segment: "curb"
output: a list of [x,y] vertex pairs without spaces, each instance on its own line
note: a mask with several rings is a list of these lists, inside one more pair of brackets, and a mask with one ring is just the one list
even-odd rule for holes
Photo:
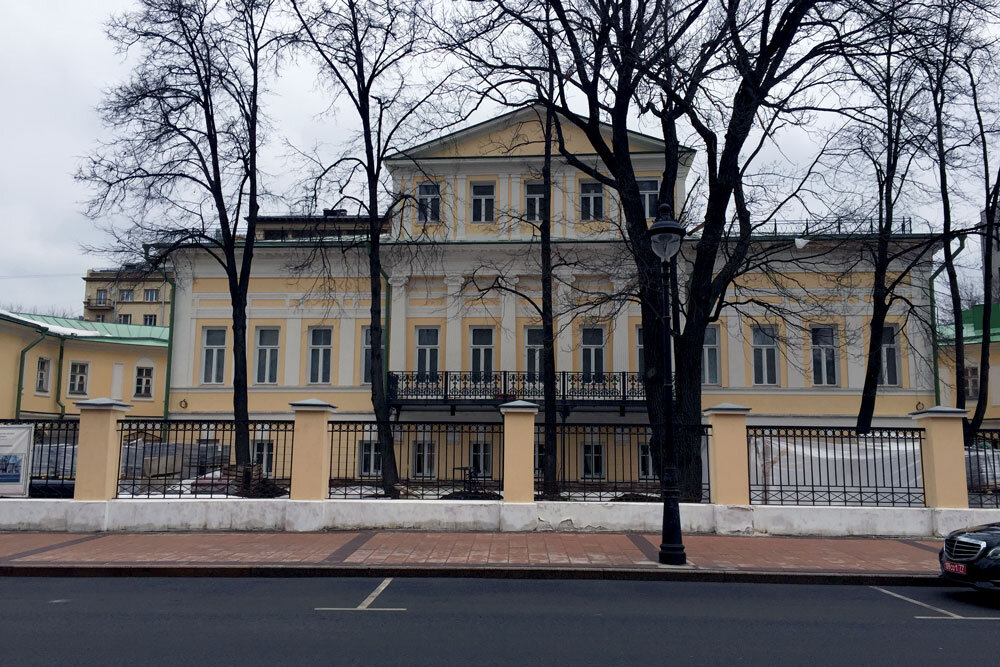
[[938,574],[919,573],[869,572],[790,571],[651,568],[585,568],[486,567],[372,566],[286,565],[122,565],[106,564],[84,565],[33,565],[0,565],[0,577],[166,577],[177,578],[200,577],[235,578],[251,577],[274,578],[330,577],[462,578],[562,580],[669,581],[715,583],[765,583],[825,585],[956,586]]

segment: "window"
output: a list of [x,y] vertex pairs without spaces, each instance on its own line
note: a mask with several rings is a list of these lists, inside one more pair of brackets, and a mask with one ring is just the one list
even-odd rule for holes
[[359,474],[363,477],[376,477],[381,475],[381,453],[379,449],[377,441],[363,441],[359,443]]
[[702,352],[702,384],[713,385],[720,385],[719,375],[720,363],[720,327],[717,325],[711,325],[706,327]]
[[257,362],[256,371],[256,383],[261,384],[272,384],[277,383],[279,342],[279,330],[275,328],[257,328],[256,358]]
[[471,187],[472,195],[472,221],[477,223],[490,222],[494,221],[495,184],[477,184],[473,183]]
[[51,359],[40,357],[37,362],[36,379],[36,393],[48,393],[50,390],[51,364]]
[[639,466],[639,479],[651,479],[655,477],[654,472],[651,446],[648,442],[639,444],[638,460]]
[[134,396],[138,398],[152,398],[153,386],[153,375],[154,369],[151,367],[136,367],[135,391]]
[[600,328],[583,328],[581,331],[582,349],[583,382],[602,381],[604,372],[604,331]]
[[144,302],[159,302],[159,289],[144,289]]
[[964,370],[965,393],[967,398],[974,401],[978,400],[979,389],[980,385],[979,380],[979,376],[980,370],[978,365],[967,361]]
[[419,441],[413,443],[413,459],[412,468],[414,477],[435,477],[435,446],[434,442]]
[[897,330],[895,326],[891,325],[882,328],[881,337],[882,344],[881,347],[881,370],[879,378],[879,384],[889,386],[897,386],[900,384],[899,363],[899,347]]
[[108,289],[98,289],[96,293],[96,305],[102,306],[107,305],[108,299]]
[[88,384],[89,364],[85,362],[72,362],[70,365],[70,373],[68,391],[69,395],[86,395],[88,391]]
[[221,384],[224,380],[226,330],[222,328],[204,328],[203,333],[203,349],[202,354],[203,366],[202,383],[207,384]]
[[157,318],[156,314],[143,314],[143,324],[146,326],[156,326],[157,322]]
[[119,314],[117,318],[119,324],[131,324],[131,314]]
[[471,474],[476,477],[485,478],[492,478],[493,467],[492,458],[492,443],[477,443],[475,442],[470,444],[470,464]]
[[471,345],[470,349],[472,377],[473,382],[488,381],[492,377],[493,367],[493,328],[472,328],[471,333]]
[[546,207],[545,185],[541,183],[527,183],[525,186],[525,219],[529,221],[541,221]]
[[637,181],[646,218],[649,219],[656,218],[658,213],[659,187],[658,180],[654,179],[644,180]]
[[418,221],[423,223],[432,222],[439,222],[441,219],[440,207],[441,203],[440,192],[440,186],[436,183],[423,183],[418,186],[417,206],[418,210]]
[[120,289],[119,292],[119,302],[133,302],[134,291],[131,289]]
[[416,354],[418,381],[436,381],[439,364],[439,329],[435,327],[418,327],[416,331]]
[[601,443],[584,443],[582,446],[583,469],[582,474],[583,479],[602,479],[604,476],[604,445]]
[[544,460],[543,443],[536,440],[534,447],[534,471],[536,477],[540,477],[543,473]]
[[254,442],[254,463],[262,466],[262,471],[264,475],[271,475],[273,467],[273,457],[274,449],[273,442],[269,440],[258,440]]
[[105,317],[104,314],[97,314],[94,321],[99,323],[103,323],[105,321]]
[[637,333],[637,370],[641,376],[645,376],[645,367],[644,348],[643,331],[642,327],[637,327],[636,331]]
[[778,385],[778,361],[777,331],[775,326],[769,325],[752,327],[753,371],[753,381],[755,385]]
[[604,217],[603,208],[603,185],[595,182],[581,182],[580,207],[581,220],[599,220]]
[[372,380],[372,367],[373,363],[372,354],[372,346],[371,331],[370,327],[366,326],[362,328],[362,339],[361,360],[362,366],[361,371],[362,383],[366,384],[370,384]]
[[526,327],[525,332],[525,368],[527,372],[527,379],[528,383],[537,382],[541,380],[542,366],[543,342],[543,328],[539,327]]
[[836,328],[832,326],[819,326],[811,328],[811,357],[813,386],[834,386],[838,384],[837,361],[838,357],[836,348],[837,342]]
[[309,382],[313,384],[325,384],[331,381],[332,341],[332,328],[314,328],[309,330],[309,358],[310,362]]

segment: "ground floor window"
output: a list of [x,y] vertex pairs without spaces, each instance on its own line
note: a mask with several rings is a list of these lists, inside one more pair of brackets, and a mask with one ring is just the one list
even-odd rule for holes
[[492,443],[470,443],[470,466],[472,475],[478,477],[487,478],[491,478],[493,469],[492,454]]
[[271,475],[273,468],[273,455],[274,449],[273,442],[269,440],[259,440],[254,442],[254,463],[262,466],[262,470],[265,475]]
[[582,445],[582,475],[583,479],[603,479],[605,474],[604,467],[604,447],[603,443],[586,443]]
[[435,442],[419,441],[413,444],[413,450],[412,473],[413,477],[426,477],[430,478],[435,476]]
[[638,455],[639,473],[640,479],[651,479],[655,477],[654,473],[652,453],[652,449],[650,443],[640,443]]
[[363,477],[372,477],[381,475],[381,453],[379,449],[377,441],[362,441],[359,445],[359,474]]

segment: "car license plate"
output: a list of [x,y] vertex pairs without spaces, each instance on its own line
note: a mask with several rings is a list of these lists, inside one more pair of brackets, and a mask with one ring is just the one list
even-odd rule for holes
[[944,567],[945,571],[953,573],[962,575],[966,574],[966,565],[957,563],[949,562],[944,562]]

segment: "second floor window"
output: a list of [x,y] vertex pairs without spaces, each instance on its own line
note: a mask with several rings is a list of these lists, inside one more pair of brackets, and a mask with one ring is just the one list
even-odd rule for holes
[[541,221],[545,211],[546,201],[544,184],[540,183],[527,183],[525,186],[525,219],[529,221]]
[[156,314],[143,314],[143,324],[147,326],[156,326],[157,322],[157,318]]
[[493,328],[473,328],[471,332],[470,363],[473,381],[489,380],[493,372]]
[[435,327],[418,327],[416,331],[416,361],[418,378],[423,381],[429,380],[434,381],[437,375],[439,364],[439,329]]
[[536,382],[540,380],[542,369],[543,335],[543,328],[539,327],[527,327],[525,330],[525,368],[528,375],[528,382]]
[[133,299],[134,293],[132,289],[120,289],[119,292],[119,302],[133,302],[134,298]]
[[205,328],[203,332],[203,366],[202,383],[207,384],[221,384],[224,380],[226,330],[222,328]]
[[898,331],[894,324],[882,327],[881,338],[881,370],[878,384],[888,386],[900,386],[900,369]]
[[604,331],[600,328],[585,328],[581,329],[583,382],[599,381],[605,372],[604,365]]
[[151,398],[153,394],[153,375],[154,369],[151,367],[137,367],[136,372],[135,389],[134,396],[140,398]]
[[644,341],[643,338],[643,331],[642,327],[637,327],[637,369],[640,375],[644,376],[645,372]]
[[37,363],[36,380],[36,393],[48,393],[50,388],[51,366],[51,360],[47,358],[39,358]]
[[105,322],[105,318],[104,314],[97,314],[94,321],[100,323],[101,323]]
[[86,395],[88,390],[88,386],[89,364],[85,362],[72,362],[70,365],[70,371],[68,393],[72,395]]
[[144,302],[159,302],[159,289],[144,289]]
[[752,326],[753,376],[753,384],[758,385],[778,385],[778,360],[777,329],[774,325]]
[[98,289],[96,293],[96,305],[106,305],[108,301],[108,293],[107,289]]
[[718,325],[711,325],[705,328],[704,342],[702,356],[702,383],[709,385],[716,385],[720,384],[719,374],[720,364],[720,329]]
[[637,182],[640,191],[640,195],[645,213],[646,219],[652,219],[657,217],[658,210],[659,190],[659,182],[655,179],[642,179]]
[[361,372],[362,383],[366,384],[370,384],[372,380],[373,361],[372,356],[372,347],[371,328],[367,326],[362,328],[362,338],[361,361],[362,365]]
[[604,205],[603,184],[595,182],[581,182],[580,205],[580,212],[581,220],[587,221],[596,220],[600,220],[604,218]]
[[838,358],[836,347],[837,343],[836,328],[831,326],[819,326],[811,328],[811,357],[813,386],[834,386],[838,384],[837,362]]
[[118,314],[118,324],[131,324],[131,314]]
[[967,399],[977,401],[980,387],[979,376],[980,371],[979,366],[973,363],[966,362],[964,373],[965,391]]
[[277,383],[279,342],[279,330],[275,328],[258,328],[257,333],[257,351],[256,382],[260,384],[272,384]]
[[477,184],[473,183],[471,187],[472,193],[472,221],[478,223],[494,221],[495,189],[495,184]]
[[311,329],[309,333],[309,360],[310,365],[309,382],[313,384],[326,384],[331,381],[332,341],[332,329],[324,327]]
[[418,212],[418,221],[423,223],[432,222],[439,222],[441,219],[441,209],[440,186],[436,183],[423,183],[418,186],[417,206]]

